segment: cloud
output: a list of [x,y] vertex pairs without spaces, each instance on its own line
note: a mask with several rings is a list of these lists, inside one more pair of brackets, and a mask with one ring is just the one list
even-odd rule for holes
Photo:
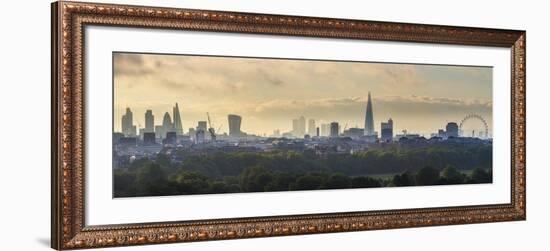
[[115,65],[118,64],[124,64],[139,65],[143,65],[144,63],[143,54],[123,53],[114,53]]
[[277,77],[274,76],[266,72],[265,70],[261,69],[257,69],[258,74],[268,83],[274,86],[280,86],[284,84],[284,81],[283,81]]
[[427,83],[425,77],[420,74],[417,69],[417,66],[411,65],[395,65],[392,67],[386,67],[383,65],[379,65],[382,69],[381,77],[385,83],[390,83],[393,85],[406,85],[417,86],[422,85]]
[[181,90],[186,88],[187,86],[186,84],[180,81],[176,81],[168,79],[162,79],[164,80],[160,80],[159,82],[163,87],[174,90]]
[[[491,116],[492,112],[492,105],[490,101],[476,99],[468,100],[444,97],[410,96],[383,96],[385,97],[373,98],[373,106],[375,114],[378,118],[387,118],[391,117],[401,119],[407,119],[416,123],[420,124],[422,120],[428,120],[432,121],[433,118],[453,118],[457,120],[463,116],[472,113],[482,114],[482,116]],[[285,119],[302,115],[328,121],[354,121],[358,124],[363,120],[367,101],[367,97],[347,97],[343,98],[334,98],[310,100],[285,100],[279,99],[261,103],[256,105],[243,106],[239,111],[243,114],[252,115],[266,119],[272,119],[276,118]]]
[[[347,106],[360,104],[361,105],[366,105],[367,97],[347,97],[343,98],[333,98],[309,100],[284,100],[278,99],[259,104],[255,109],[256,112],[264,112],[270,109],[291,109],[311,107],[314,108],[324,108],[328,107],[332,108],[340,106]],[[417,104],[440,105],[464,107],[473,106],[480,106],[488,108],[492,108],[492,103],[488,101],[476,99],[463,99],[444,97],[433,97],[412,95],[410,96],[386,96],[373,98],[373,103],[382,103],[387,104],[391,103],[398,104]]]
[[428,83],[427,78],[419,69],[423,66],[417,65],[394,64],[378,63],[357,63],[349,66],[341,65],[351,70],[344,69],[340,70],[343,72],[342,76],[350,76],[350,79],[359,85],[363,85],[366,83],[372,83],[380,87],[384,90],[395,90],[395,88],[405,89],[418,88],[424,86]]
[[143,55],[139,54],[117,53],[113,53],[114,63],[114,77],[133,76],[131,77],[147,75],[154,73],[154,69],[145,66],[145,62],[143,58]]
[[455,120],[467,113],[479,113],[491,118],[492,72],[489,68],[399,64],[263,59],[244,58],[116,53],[114,57],[115,65],[115,106],[140,106],[144,109],[155,103],[164,102],[169,105],[154,105],[154,111],[170,110],[174,102],[179,102],[187,124],[194,124],[197,119],[203,120],[206,111],[219,117],[232,113],[243,115],[243,125],[256,130],[269,130],[291,126],[291,119],[301,115],[325,121],[336,121],[363,124],[367,94],[370,90],[373,94],[375,121],[392,117],[398,125],[410,128],[431,128],[429,123],[440,124],[447,120]]
[[464,107],[471,106],[476,106],[488,108],[492,108],[492,103],[490,100],[470,99],[464,99],[445,97],[435,97],[423,96],[411,95],[409,96],[385,96],[378,98],[374,98],[375,101],[378,101],[390,103],[420,103],[437,105],[456,106],[460,106]]

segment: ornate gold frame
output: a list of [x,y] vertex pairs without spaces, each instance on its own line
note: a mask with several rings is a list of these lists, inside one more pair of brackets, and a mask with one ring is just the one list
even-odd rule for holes
[[[259,237],[413,227],[490,222],[521,220],[526,219],[525,149],[526,123],[525,104],[526,56],[525,31],[474,28],[336,19],[211,11],[69,2],[57,2],[52,4],[52,223],[52,248],[59,249],[90,248],[99,247]],[[84,140],[84,109],[83,78],[84,72],[83,63],[84,29],[85,25],[99,25],[224,32],[253,33],[332,38],[434,43],[504,47],[511,49],[512,110],[511,149],[512,155],[511,204],[506,204],[418,209],[337,213],[230,219],[95,226],[85,226],[84,179]]]

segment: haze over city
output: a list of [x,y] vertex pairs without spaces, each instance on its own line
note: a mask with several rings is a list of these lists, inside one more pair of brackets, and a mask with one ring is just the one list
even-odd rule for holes
[[337,121],[342,125],[363,128],[368,91],[372,93],[375,131],[380,131],[380,122],[393,118],[395,133],[404,129],[421,134],[434,133],[451,121],[458,122],[466,115],[474,113],[483,116],[491,129],[492,125],[492,69],[488,67],[479,67],[343,62],[217,57],[114,53],[114,131],[121,131],[120,117],[124,114],[126,107],[130,107],[134,115],[134,123],[140,127],[145,126],[144,115],[147,109],[151,109],[155,117],[155,124],[161,124],[163,113],[172,111],[174,103],[178,103],[184,130],[196,126],[198,121],[207,121],[206,112],[210,113],[214,127],[221,127],[220,133],[228,132],[227,114],[239,114],[242,118],[242,131],[258,135],[271,135],[275,129],[284,132],[292,130],[292,120],[301,116],[316,120],[317,125]]

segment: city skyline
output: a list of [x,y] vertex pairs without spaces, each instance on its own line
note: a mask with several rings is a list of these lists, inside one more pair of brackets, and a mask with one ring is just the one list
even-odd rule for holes
[[[312,61],[163,55],[125,54],[115,53],[115,84],[114,130],[121,131],[121,117],[129,106],[133,110],[133,124],[140,129],[146,127],[145,114],[150,109],[156,125],[161,125],[163,114],[178,108],[183,132],[187,132],[188,128],[196,127],[198,121],[207,121],[207,111],[212,118],[213,128],[222,127],[220,133],[228,133],[227,114],[236,114],[242,117],[242,132],[259,135],[271,135],[276,130],[287,132],[293,129],[293,119],[303,116],[307,122],[313,118],[317,127],[336,121],[349,127],[364,128],[366,108],[368,101],[368,93],[371,89],[374,106],[374,131],[381,133],[380,123],[391,118],[396,121],[394,133],[398,133],[402,130],[423,134],[433,133],[442,128],[449,122],[459,122],[464,116],[473,113],[482,115],[492,129],[492,83],[491,68],[479,67],[446,66]],[[244,72],[230,73],[219,68],[223,62],[249,67]],[[321,68],[308,80],[296,81],[298,71],[308,72],[313,68]],[[362,71],[370,73],[364,81],[354,81],[358,76],[341,73],[347,68],[355,68],[356,75],[363,75]],[[445,79],[449,80],[434,92],[428,87]],[[457,81],[450,76],[462,73],[466,81]],[[336,85],[320,80],[319,76],[332,79]],[[133,94],[148,89],[147,96]],[[471,95],[472,83],[476,84],[475,95]],[[181,72],[187,72],[188,76],[177,79]],[[276,74],[284,69],[293,74]],[[237,97],[226,97],[229,90]],[[213,70],[220,70],[226,74],[216,74]],[[206,73],[215,74],[203,80]],[[393,92],[384,85],[394,86]],[[269,93],[260,90],[270,87]],[[312,129],[307,127],[303,130],[309,133]],[[174,107],[174,103],[179,103],[179,107]],[[235,86],[231,87],[230,78]],[[235,103],[237,98],[243,101]]]
[[[207,117],[208,121],[202,120],[197,121],[195,127],[191,126],[186,132],[181,129],[180,115],[178,107],[178,103],[175,104],[172,115],[176,119],[172,120],[169,112],[165,112],[162,124],[155,124],[152,110],[148,109],[145,114],[146,127],[141,128],[132,122],[133,113],[129,107],[126,108],[126,113],[121,117],[122,127],[119,132],[128,137],[141,136],[145,133],[154,133],[158,139],[167,137],[166,133],[171,132],[175,135],[186,135],[194,137],[191,133],[195,133],[199,128],[205,133],[214,128],[214,133],[218,135],[224,135],[239,138],[247,135],[252,136],[277,137],[291,137],[302,138],[307,135],[311,137],[319,136],[332,137],[338,136],[353,137],[371,136],[375,138],[379,138],[384,141],[391,141],[393,137],[401,134],[401,136],[413,135],[429,137],[446,137],[450,136],[457,137],[461,136],[466,137],[473,137],[488,138],[492,137],[491,131],[484,132],[483,127],[476,127],[476,131],[470,131],[469,127],[460,133],[458,123],[453,121],[447,122],[445,126],[431,132],[424,134],[406,130],[398,131],[394,131],[393,122],[393,118],[380,122],[380,131],[374,130],[374,124],[372,104],[369,92],[369,100],[367,104],[365,119],[365,127],[363,128],[356,126],[348,126],[347,122],[342,129],[343,124],[336,121],[325,123],[316,124],[316,120],[308,117],[306,125],[306,119],[303,115],[298,118],[292,119],[292,129],[286,132],[281,133],[280,129],[275,129],[272,134],[265,134],[263,135],[251,133],[241,130],[242,117],[235,114],[227,114],[228,126],[227,125],[228,133],[222,130],[222,124],[216,129],[210,120],[208,112]],[[469,114],[463,120],[473,117],[483,123],[487,123],[484,118],[476,114]],[[149,129],[153,126],[154,130]],[[455,129],[448,129],[451,127]]]

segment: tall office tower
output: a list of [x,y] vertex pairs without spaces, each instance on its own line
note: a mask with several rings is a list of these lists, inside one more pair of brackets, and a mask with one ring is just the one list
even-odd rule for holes
[[122,129],[122,133],[127,137],[132,137],[136,136],[136,126],[133,125],[133,114],[130,108],[126,108],[126,112],[122,117],[121,125]]
[[168,131],[172,131],[173,127],[173,126],[172,120],[169,113],[167,112],[164,114],[162,126]]
[[300,118],[294,119],[293,120],[293,127],[292,134],[296,137],[303,137],[306,133],[306,122],[304,116],[300,116]]
[[147,110],[145,114],[145,128],[144,132],[149,133],[154,132],[154,116],[152,112],[152,110]]
[[393,121],[391,118],[386,122],[382,122],[381,125],[381,140],[385,141],[390,142],[393,140]]
[[330,124],[321,124],[321,136],[330,136]]
[[371,97],[370,91],[368,94],[368,98],[366,110],[365,121],[365,126],[364,135],[371,136],[375,134],[374,127],[373,113]]
[[178,136],[183,134],[183,128],[179,110],[178,103],[176,103],[174,108],[173,109],[173,124],[174,130]]
[[163,120],[163,122],[161,126],[157,126],[156,129],[157,135],[161,138],[165,138],[167,133],[169,132],[173,132],[174,131],[173,126],[173,124],[169,113],[167,111],[164,115]]
[[292,122],[292,130],[291,132],[293,136],[297,136],[298,134],[298,119],[293,119]]
[[316,129],[315,120],[313,119],[309,119],[308,122],[308,134],[313,137],[314,136],[316,136]]
[[339,126],[338,122],[333,122],[331,123],[330,124],[330,137],[338,137],[339,135]]
[[459,137],[459,128],[457,124],[458,123],[453,122],[449,122],[446,126],[446,133],[447,137]]
[[229,132],[229,136],[236,137],[240,137],[242,133],[241,132],[241,123],[242,119],[240,116],[232,114],[229,114],[228,117]]
[[316,127],[316,137],[320,137],[320,128],[318,127]]
[[299,133],[300,137],[303,137],[306,133],[306,121],[304,117],[305,116],[300,116],[300,118],[298,120],[298,125]]

